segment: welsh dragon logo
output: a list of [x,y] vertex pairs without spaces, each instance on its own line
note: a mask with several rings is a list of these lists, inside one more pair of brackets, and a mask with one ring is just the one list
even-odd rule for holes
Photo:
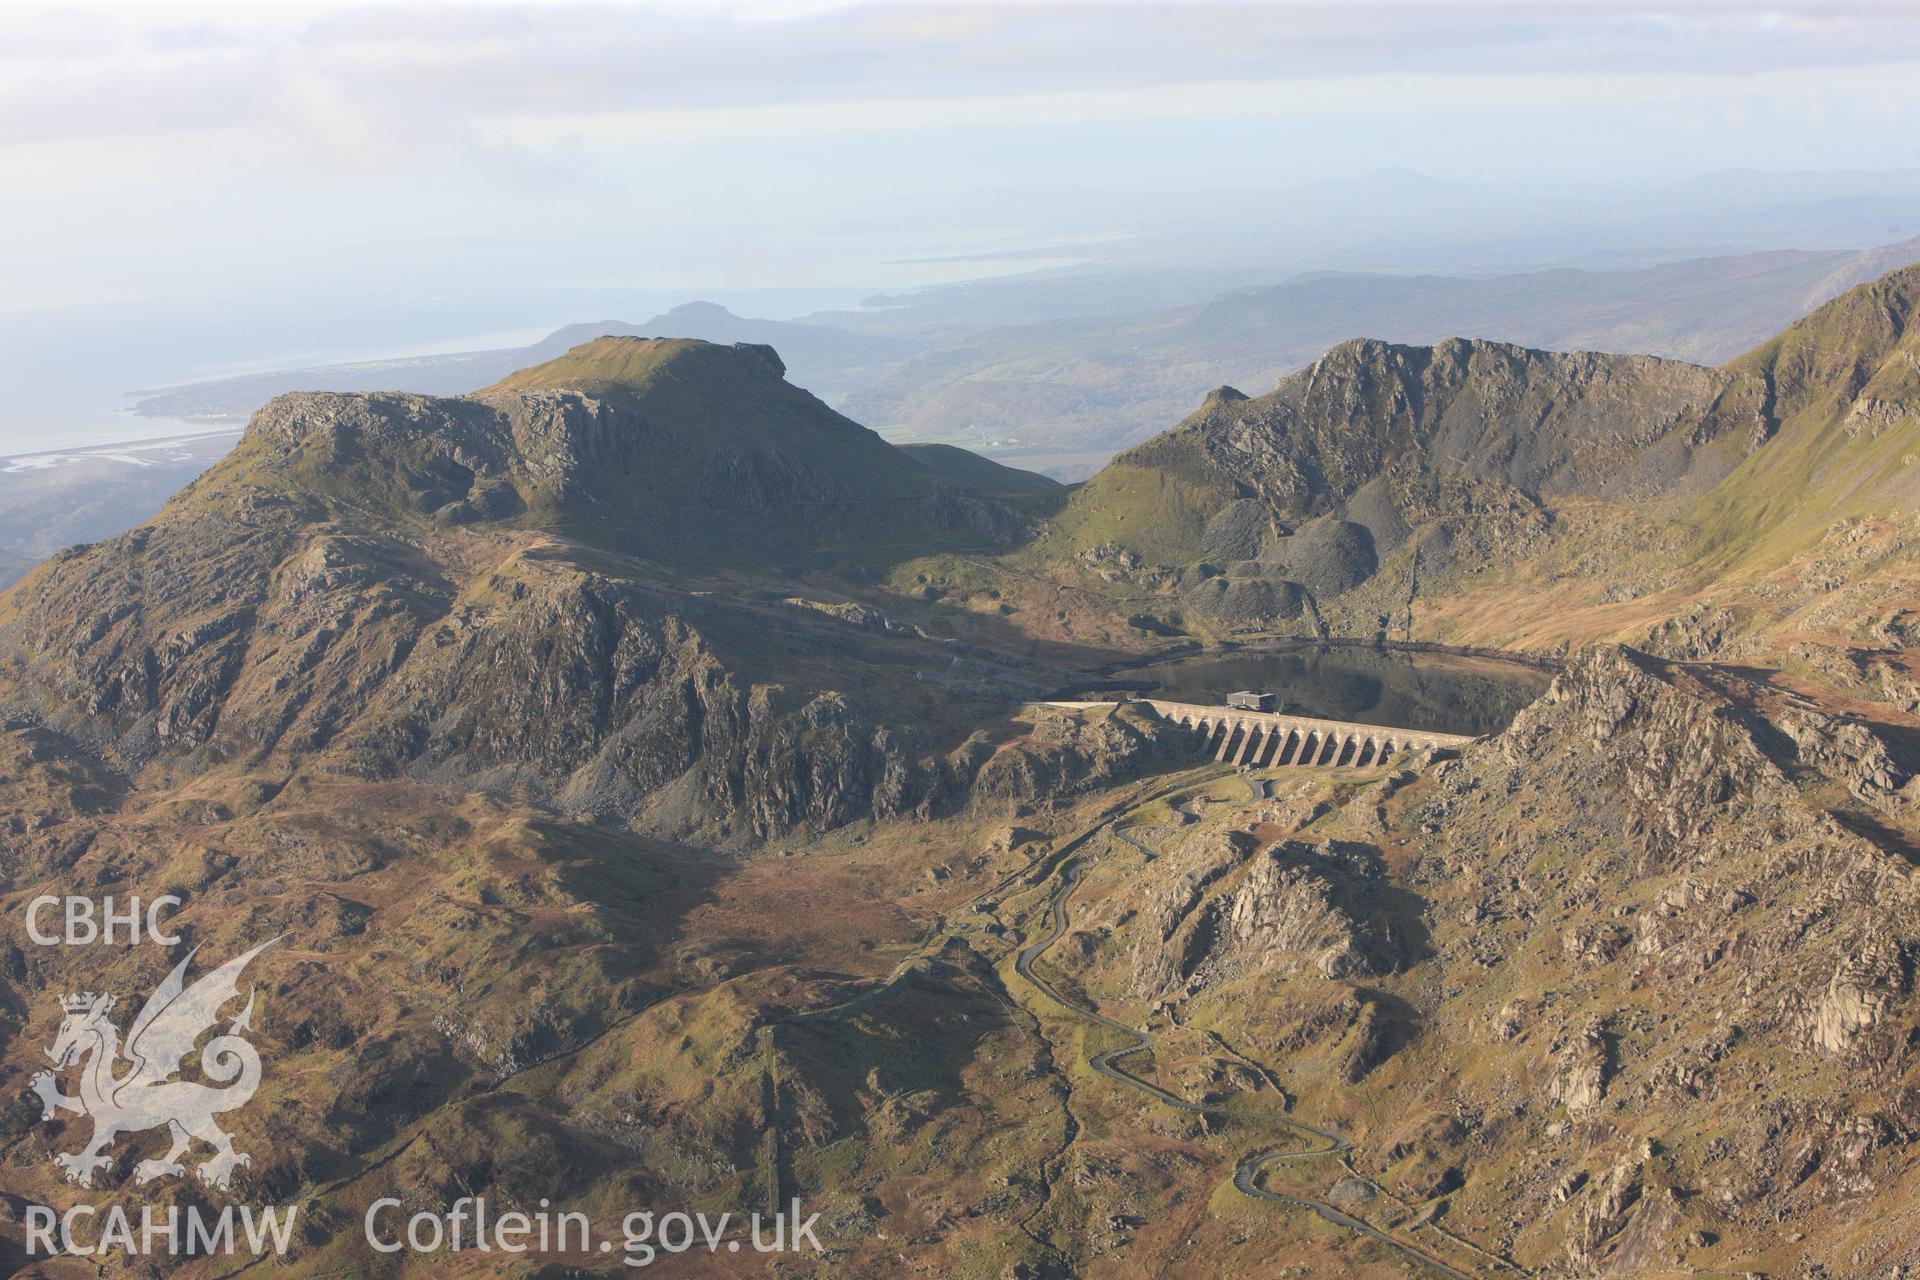
[[[113,1163],[104,1153],[120,1135],[167,1127],[173,1144],[163,1158],[143,1160],[134,1169],[139,1184],[186,1173],[180,1160],[195,1138],[216,1149],[214,1156],[197,1167],[197,1176],[209,1186],[225,1189],[235,1169],[250,1163],[250,1157],[235,1150],[232,1137],[215,1124],[215,1116],[242,1107],[253,1097],[261,1078],[261,1058],[243,1034],[250,1031],[255,997],[250,990],[245,1009],[199,1052],[199,1071],[222,1089],[195,1081],[173,1079],[201,1036],[217,1024],[221,1008],[237,996],[240,975],[257,955],[277,942],[277,938],[229,961],[187,987],[184,974],[197,951],[188,954],[151,994],[130,1027],[124,1047],[109,1015],[117,1002],[113,995],[88,993],[60,997],[65,1016],[54,1044],[47,1054],[55,1068],[37,1073],[30,1084],[43,1103],[43,1121],[63,1110],[93,1118],[93,1137],[82,1152],[54,1156],[69,1181],[91,1187],[95,1172]],[[78,1097],[62,1093],[55,1074],[79,1063]],[[130,1066],[117,1072],[122,1057]]]

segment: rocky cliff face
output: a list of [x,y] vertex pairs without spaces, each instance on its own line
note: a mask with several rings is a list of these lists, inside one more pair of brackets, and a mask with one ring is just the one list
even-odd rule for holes
[[[1429,900],[1433,940],[1454,989],[1426,1022],[1458,1062],[1456,1077],[1512,1180],[1508,1202],[1538,1188],[1540,1221],[1514,1223],[1511,1237],[1586,1273],[1626,1275],[1720,1249],[1829,1266],[1831,1275],[1877,1275],[1909,1246],[1874,1229],[1874,1217],[1908,1196],[1917,1167],[1897,1135],[1911,1132],[1920,1006],[1911,998],[1911,960],[1920,937],[1920,873],[1878,795],[1857,780],[1888,747],[1865,723],[1847,749],[1802,748],[1804,710],[1782,706],[1766,687],[1729,672],[1675,666],[1619,649],[1586,651],[1498,742],[1444,765],[1406,794],[1403,820],[1421,832],[1407,882]],[[1550,1190],[1572,1177],[1587,1189],[1555,1200]]]
[[1533,495],[1645,496],[1666,492],[1708,463],[1700,449],[1755,417],[1761,407],[1758,389],[1727,373],[1649,357],[1550,353],[1479,340],[1454,339],[1428,348],[1359,340],[1341,344],[1258,399],[1218,394],[1187,424],[1121,456],[1122,464],[1176,472],[1250,492],[1283,520],[1319,515],[1393,471],[1456,472]]
[[1391,1194],[1543,1274],[1641,1276],[1676,1267],[1867,1277],[1918,1261],[1911,1237],[1883,1229],[1920,1184],[1912,1136],[1920,1119],[1920,1008],[1912,973],[1920,947],[1920,875],[1903,796],[1906,725],[1835,715],[1739,669],[1679,664],[1607,645],[1583,651],[1506,732],[1420,771],[1403,768],[1349,790],[1280,773],[1276,795],[1241,799],[1245,783],[1216,783],[1196,822],[1139,831],[1156,854],[1087,896],[1060,964],[1088,992],[1156,1011],[1170,1028],[1204,1028],[1253,1061],[1273,1064],[1308,1116],[1344,1115],[1360,1140],[1356,1168]]
[[[8,599],[0,620],[15,709],[91,743],[130,769],[165,760],[198,769],[233,761],[310,760],[370,778],[408,777],[522,796],[567,812],[761,833],[952,808],[991,751],[966,745],[973,708],[1020,697],[1028,678],[988,661],[956,679],[956,652],[914,628],[864,630],[829,614],[686,591],[659,566],[688,537],[723,558],[776,536],[803,557],[811,536],[858,537],[865,519],[885,520],[892,538],[1004,537],[1024,519],[989,490],[1000,469],[978,459],[958,485],[785,385],[771,352],[609,339],[637,373],[583,348],[566,372],[459,400],[401,395],[284,396],[260,412],[239,449],[146,527],[59,558]],[[725,500],[740,506],[738,537],[715,531]]]
[[1864,643],[1878,616],[1876,584],[1913,577],[1916,553],[1908,515],[1919,498],[1920,384],[1915,381],[1920,268],[1908,268],[1844,294],[1744,358],[1717,370],[1641,357],[1549,353],[1472,340],[1410,348],[1372,341],[1345,342],[1259,398],[1222,388],[1183,424],[1123,454],[1075,495],[1027,558],[1092,589],[1161,600],[1152,616],[1196,634],[1368,636],[1541,650],[1611,639],[1679,656],[1735,656],[1742,644],[1773,654],[1837,625]]
[[1394,922],[1367,893],[1368,884],[1379,880],[1380,868],[1365,846],[1285,840],[1263,849],[1245,835],[1199,832],[1174,841],[1108,909],[1126,916],[1111,932],[1127,939],[1132,995],[1144,1001],[1191,995],[1251,975],[1282,979],[1305,975],[1360,980],[1392,972],[1405,962],[1405,947]]
[[1056,485],[977,458],[957,477],[889,444],[783,380],[784,365],[768,347],[604,337],[466,398],[396,394],[299,394],[279,397],[258,412],[233,462],[208,478],[213,487],[238,481],[365,511],[415,514],[443,526],[499,522],[571,533],[602,545],[680,566],[796,564],[830,550],[855,562],[952,545],[991,548],[1020,535],[1051,503]]
[[[74,557],[22,589],[5,637],[13,642],[15,710],[88,742],[127,768],[306,761],[368,778],[405,777],[523,797],[568,813],[655,822],[676,830],[714,823],[751,835],[841,824],[854,818],[943,813],[966,801],[978,778],[983,803],[1045,802],[1173,761],[1152,718],[1041,736],[998,753],[964,726],[1033,690],[1021,671],[973,659],[957,678],[951,646],[907,629],[874,631],[826,613],[691,598],[545,541],[498,534],[446,547],[435,539],[279,524],[251,531],[231,546],[208,548],[196,523],[167,521]],[[775,627],[782,640],[775,649],[743,638]]]
[[1257,399],[1223,387],[1185,424],[1125,453],[1074,497],[1053,539],[1065,552],[1116,540],[1145,557],[1135,578],[1178,571],[1181,601],[1235,630],[1308,629],[1321,624],[1351,635],[1379,630],[1378,613],[1473,566],[1504,565],[1544,547],[1556,507],[1572,502],[1618,504],[1703,492],[1771,431],[1762,379],[1645,357],[1547,353],[1483,341],[1453,340],[1426,348],[1367,341],[1346,342]]

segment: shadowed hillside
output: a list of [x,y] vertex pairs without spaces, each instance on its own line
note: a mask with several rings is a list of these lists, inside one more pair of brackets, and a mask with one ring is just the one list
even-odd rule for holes
[[[1454,341],[1429,348],[1348,342],[1257,400],[1229,390],[1074,493],[947,447],[897,449],[786,383],[767,348],[602,338],[469,397],[301,394],[274,401],[228,457],[134,532],[61,554],[0,598],[0,889],[9,910],[71,884],[173,894],[182,935],[217,956],[278,940],[256,969],[262,1098],[231,1118],[246,1163],[200,1195],[302,1208],[285,1275],[439,1274],[441,1259],[376,1257],[359,1225],[375,1202],[555,1201],[608,1224],[637,1204],[818,1210],[823,1253],[787,1259],[796,1276],[1214,1274],[1457,1276],[1884,1275],[1914,1264],[1920,1042],[1910,960],[1920,946],[1920,601],[1906,460],[1915,455],[1911,271],[1853,291],[1729,368]],[[1036,706],[1029,699],[1186,635],[1403,634],[1552,646],[1626,629],[1665,657],[1605,643],[1581,648],[1503,732],[1381,764],[1234,768],[1142,705]],[[135,1136],[67,1183],[85,1120],[34,1106],[71,991],[151,991],[170,963],[151,949],[80,946],[19,955],[0,974],[11,1022],[0,1065],[17,1106],[0,1132],[7,1205],[187,1192]],[[463,1254],[462,1275],[523,1276],[525,1258]],[[618,1260],[579,1250],[539,1263],[612,1279]],[[170,1275],[227,1276],[231,1258],[179,1260]],[[17,1220],[0,1219],[0,1263],[23,1264]]]
[[[1920,448],[1912,327],[1919,267],[1852,289],[1750,354],[1718,369],[1638,356],[1559,354],[1461,339],[1421,348],[1361,340],[1340,345],[1260,398],[1222,387],[1182,425],[1127,452],[1078,490],[1042,538],[1007,567],[1077,582],[1121,608],[1197,634],[1370,636],[1543,647],[1605,636],[1654,644],[1653,629],[1707,607],[1770,626],[1793,610],[1782,574],[1844,532],[1858,555],[1904,556],[1899,527],[1917,500],[1911,464]],[[1528,593],[1550,595],[1551,608],[1529,605]],[[975,579],[953,570],[960,592]],[[1846,534],[1860,520],[1882,525]]]
[[1029,518],[1020,502],[1044,501],[1049,483],[978,460],[965,484],[953,484],[783,379],[784,367],[771,348],[675,340],[600,338],[465,398],[439,399],[395,393],[359,396],[313,393],[284,397],[263,409],[230,459],[195,487],[196,502],[247,489],[290,490],[433,525],[496,524],[553,530],[663,563],[796,563],[825,554],[864,564],[943,542],[987,547],[1020,536]]

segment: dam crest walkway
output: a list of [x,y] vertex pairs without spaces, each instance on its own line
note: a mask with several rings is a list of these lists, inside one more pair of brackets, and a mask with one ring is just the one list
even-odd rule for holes
[[[1289,766],[1368,767],[1407,752],[1460,746],[1475,740],[1470,736],[1148,698],[1134,701],[1148,706],[1163,719],[1196,732],[1201,752],[1218,762],[1259,768]],[[1039,705],[1069,709],[1092,709],[1122,705],[1106,701],[1049,701]]]

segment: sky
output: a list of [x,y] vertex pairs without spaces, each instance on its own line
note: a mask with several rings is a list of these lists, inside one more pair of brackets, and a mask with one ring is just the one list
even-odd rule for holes
[[1323,268],[1476,271],[1615,264],[1763,248],[1864,246],[1920,233],[1920,7],[1910,3],[1371,3],[836,3],[831,0],[684,0],[678,3],[14,3],[0,15],[0,374],[13,394],[0,409],[0,434],[44,439],[46,413],[70,409],[80,381],[115,418],[86,432],[115,431],[122,391],[227,372],[523,340],[567,321],[643,315],[698,296],[778,318],[928,285],[1063,267],[1111,273],[1192,273],[1192,292]]
[[1920,8],[1910,4],[1020,4],[1016,5],[763,3],[13,6],[0,13],[0,235],[17,248],[0,267],[0,311],[232,291],[626,282],[673,288],[890,286],[1005,267],[981,255],[1062,253],[1139,236],[1144,222],[1184,202],[1407,168],[1448,182],[1661,184],[1720,169],[1920,169]]

